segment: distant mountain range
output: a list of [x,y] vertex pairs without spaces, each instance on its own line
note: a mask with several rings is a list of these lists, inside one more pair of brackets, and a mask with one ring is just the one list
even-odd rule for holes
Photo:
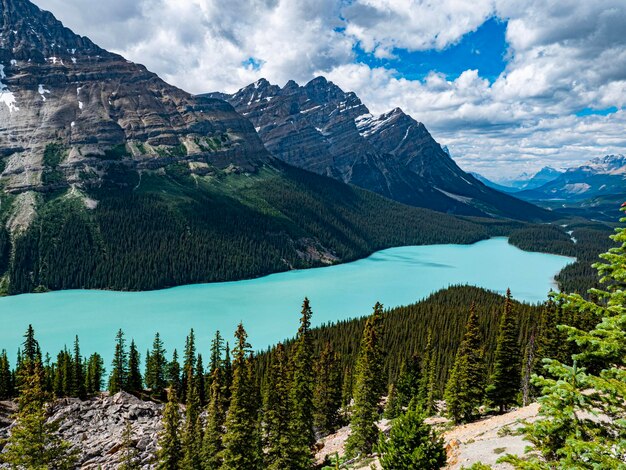
[[526,190],[531,190],[542,186],[558,178],[564,171],[547,166],[535,173],[523,173],[512,179],[502,179],[497,182],[494,182],[483,176],[477,173],[470,173],[475,177],[488,186],[497,190],[511,194]]
[[344,91],[323,77],[319,77],[302,86],[290,81],[282,88],[262,79],[243,88],[234,94],[213,93],[206,96],[228,100],[239,112],[253,123],[262,141],[271,153],[287,163],[361,187],[406,204],[464,215],[508,217],[525,220],[546,220],[550,215],[534,206],[493,190],[459,168],[447,152],[433,138],[424,125],[397,108],[378,116],[373,116],[355,93]]
[[[459,214],[501,215],[519,219],[544,219],[549,212],[495,192],[461,171],[422,126],[398,109],[380,117],[372,117],[354,94],[346,94],[321,77],[302,88],[291,82],[282,90],[260,81],[229,98],[246,116],[221,99],[194,96],[166,83],[144,67],[105,50],[64,27],[55,17],[26,0],[0,0],[0,293],[14,293],[72,288],[151,289],[188,283],[241,279],[278,271],[348,261],[389,246],[430,243],[467,243],[501,233],[509,223],[494,225],[404,205],[339,181],[352,182],[400,200]],[[338,181],[290,166],[288,162],[334,177]]]

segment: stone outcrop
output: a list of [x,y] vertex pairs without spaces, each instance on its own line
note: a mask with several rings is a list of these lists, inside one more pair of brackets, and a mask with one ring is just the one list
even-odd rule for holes
[[[116,469],[123,455],[123,433],[127,422],[131,424],[132,434],[132,443],[137,452],[143,469],[154,468],[158,433],[161,429],[161,416],[163,405],[148,401],[143,401],[125,392],[121,392],[112,396],[103,395],[92,399],[82,401],[78,399],[61,399],[51,405],[49,421],[58,421],[60,436],[79,450],[79,467],[85,469]],[[10,427],[1,428],[2,424],[7,425],[8,421],[3,419],[0,410],[0,439],[7,436],[10,431]]]

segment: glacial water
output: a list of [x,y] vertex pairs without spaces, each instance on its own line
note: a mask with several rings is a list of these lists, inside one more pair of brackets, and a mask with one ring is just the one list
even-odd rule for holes
[[470,245],[439,245],[399,247],[376,252],[367,258],[342,265],[281,273],[255,279],[234,282],[190,285],[156,291],[128,292],[74,290],[0,298],[0,349],[7,349],[13,362],[23,334],[29,323],[33,325],[42,349],[54,355],[65,345],[71,348],[74,336],[78,334],[83,355],[96,351],[104,355],[107,369],[113,352],[114,337],[119,328],[123,329],[128,340],[135,339],[143,358],[145,350],[151,345],[155,332],[160,332],[170,356],[175,347],[181,352],[185,338],[191,327],[195,330],[199,351],[208,356],[209,342],[218,328],[232,344],[233,332],[241,320],[249,333],[249,339],[254,349],[261,349],[293,335],[297,329],[301,304],[304,297],[309,296],[313,311],[313,325],[366,315],[377,301],[391,307],[413,303],[442,288],[457,284],[475,285],[503,293],[510,287],[515,298],[530,302],[541,302],[554,284],[554,276],[573,259],[567,257],[523,251],[508,244],[507,238],[495,238]]

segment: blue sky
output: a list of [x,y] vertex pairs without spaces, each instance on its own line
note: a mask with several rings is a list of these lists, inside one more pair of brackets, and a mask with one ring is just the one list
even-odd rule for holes
[[405,49],[397,49],[393,51],[394,58],[377,58],[374,53],[365,53],[358,43],[354,48],[357,62],[361,62],[371,67],[382,67],[395,70],[398,76],[411,80],[422,80],[430,73],[434,71],[444,74],[447,78],[453,80],[459,77],[465,70],[476,69],[481,77],[488,78],[492,83],[506,68],[507,43],[505,38],[507,22],[494,17],[488,19],[474,31],[465,34],[458,43],[452,44],[441,50],[435,49],[420,51],[412,51]]
[[153,0],[33,0],[39,6],[49,10],[79,34],[86,35],[102,46],[148,67],[168,81],[193,93],[212,91],[232,92],[263,77],[281,86],[291,79],[302,84],[322,74],[345,90],[356,92],[372,113],[379,114],[398,106],[424,124],[438,141],[449,148],[454,159],[465,169],[479,172],[495,179],[535,170],[543,166],[566,167],[606,154],[626,153],[626,8],[625,0],[434,0]]

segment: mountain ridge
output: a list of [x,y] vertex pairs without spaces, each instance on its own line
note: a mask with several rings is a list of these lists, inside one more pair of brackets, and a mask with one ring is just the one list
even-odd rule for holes
[[432,137],[424,125],[397,108],[378,116],[373,116],[354,92],[345,92],[324,77],[317,77],[301,86],[291,80],[282,88],[260,79],[232,94],[214,93],[201,95],[226,99],[244,116],[251,120],[268,150],[279,159],[302,168],[362,187],[403,203],[455,214],[523,219],[550,219],[549,213],[511,197],[495,192],[459,168],[446,151]]

